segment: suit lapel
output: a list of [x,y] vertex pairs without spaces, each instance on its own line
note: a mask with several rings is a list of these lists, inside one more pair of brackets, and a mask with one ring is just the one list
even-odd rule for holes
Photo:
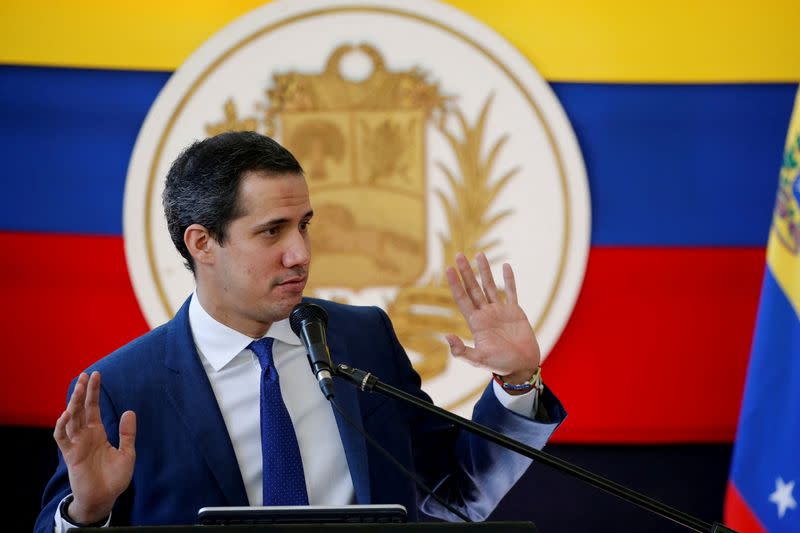
[[[347,459],[348,466],[354,486],[357,504],[371,504],[368,457],[365,438],[347,423],[335,409],[334,414]],[[363,424],[360,410],[359,394],[363,394],[352,385],[336,377],[335,384],[335,399],[337,403],[345,413],[359,424]],[[342,362],[349,362],[347,345],[342,334],[335,335],[336,328],[330,328],[328,338],[328,342],[334,366]]]
[[170,370],[167,374],[166,393],[174,407],[178,412],[194,442],[201,452],[209,468],[230,505],[242,505],[247,503],[248,499],[235,454],[226,426],[207,376],[203,368],[192,337],[188,316],[189,300],[187,300],[170,323],[168,328],[167,349],[164,360],[166,367]]

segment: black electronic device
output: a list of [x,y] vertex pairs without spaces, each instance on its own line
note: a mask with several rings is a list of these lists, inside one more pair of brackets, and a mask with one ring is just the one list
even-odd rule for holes
[[205,507],[198,511],[198,525],[252,525],[279,524],[373,524],[405,523],[407,519],[407,510],[401,505],[351,505],[347,506],[255,506]]

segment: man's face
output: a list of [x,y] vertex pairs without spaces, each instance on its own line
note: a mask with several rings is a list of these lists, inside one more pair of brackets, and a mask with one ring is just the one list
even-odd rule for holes
[[242,215],[230,222],[223,246],[213,241],[214,259],[209,268],[208,283],[197,287],[205,308],[219,321],[243,333],[256,337],[263,335],[271,323],[287,318],[293,307],[300,302],[307,279],[311,253],[308,225],[312,215],[308,189],[304,177],[298,174],[272,175],[262,171],[252,171],[245,174],[239,186],[238,201]]

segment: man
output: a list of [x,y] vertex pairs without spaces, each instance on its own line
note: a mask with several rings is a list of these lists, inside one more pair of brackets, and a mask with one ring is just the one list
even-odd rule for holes
[[[227,133],[193,144],[172,164],[162,199],[172,240],[196,279],[196,290],[172,320],[101,360],[72,384],[68,406],[57,421],[54,436],[60,450],[58,468],[46,489],[36,531],[64,530],[73,525],[193,523],[198,507],[222,505],[398,503],[407,506],[411,520],[417,518],[417,507],[434,517],[453,518],[453,514],[422,493],[418,498],[413,484],[366,444],[364,438],[335,415],[318,390],[299,339],[289,330],[287,317],[302,298],[311,259],[309,228],[313,215],[307,186],[296,158],[275,141],[251,132]],[[523,310],[518,306],[513,271],[504,264],[506,300],[501,299],[484,255],[477,258],[482,287],[464,255],[457,256],[457,268],[446,271],[451,291],[474,336],[475,348],[466,347],[454,334],[447,337],[453,355],[492,371],[497,377],[476,407],[474,419],[540,448],[566,414],[549,390],[537,391],[540,351]],[[337,380],[336,400],[403,464],[412,469],[453,506],[474,519],[484,519],[531,462],[381,396],[364,394]],[[383,311],[318,301],[329,312],[329,342],[333,360],[369,370],[387,382],[428,400]]]

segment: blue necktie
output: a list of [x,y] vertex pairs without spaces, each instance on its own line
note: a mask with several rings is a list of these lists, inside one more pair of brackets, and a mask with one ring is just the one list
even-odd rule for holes
[[257,355],[262,369],[261,378],[261,398],[260,403],[263,471],[263,505],[267,506],[308,505],[308,497],[305,482],[302,461],[296,436],[290,417],[281,395],[279,377],[273,361],[272,347],[274,339],[267,337],[251,343],[248,347]]

